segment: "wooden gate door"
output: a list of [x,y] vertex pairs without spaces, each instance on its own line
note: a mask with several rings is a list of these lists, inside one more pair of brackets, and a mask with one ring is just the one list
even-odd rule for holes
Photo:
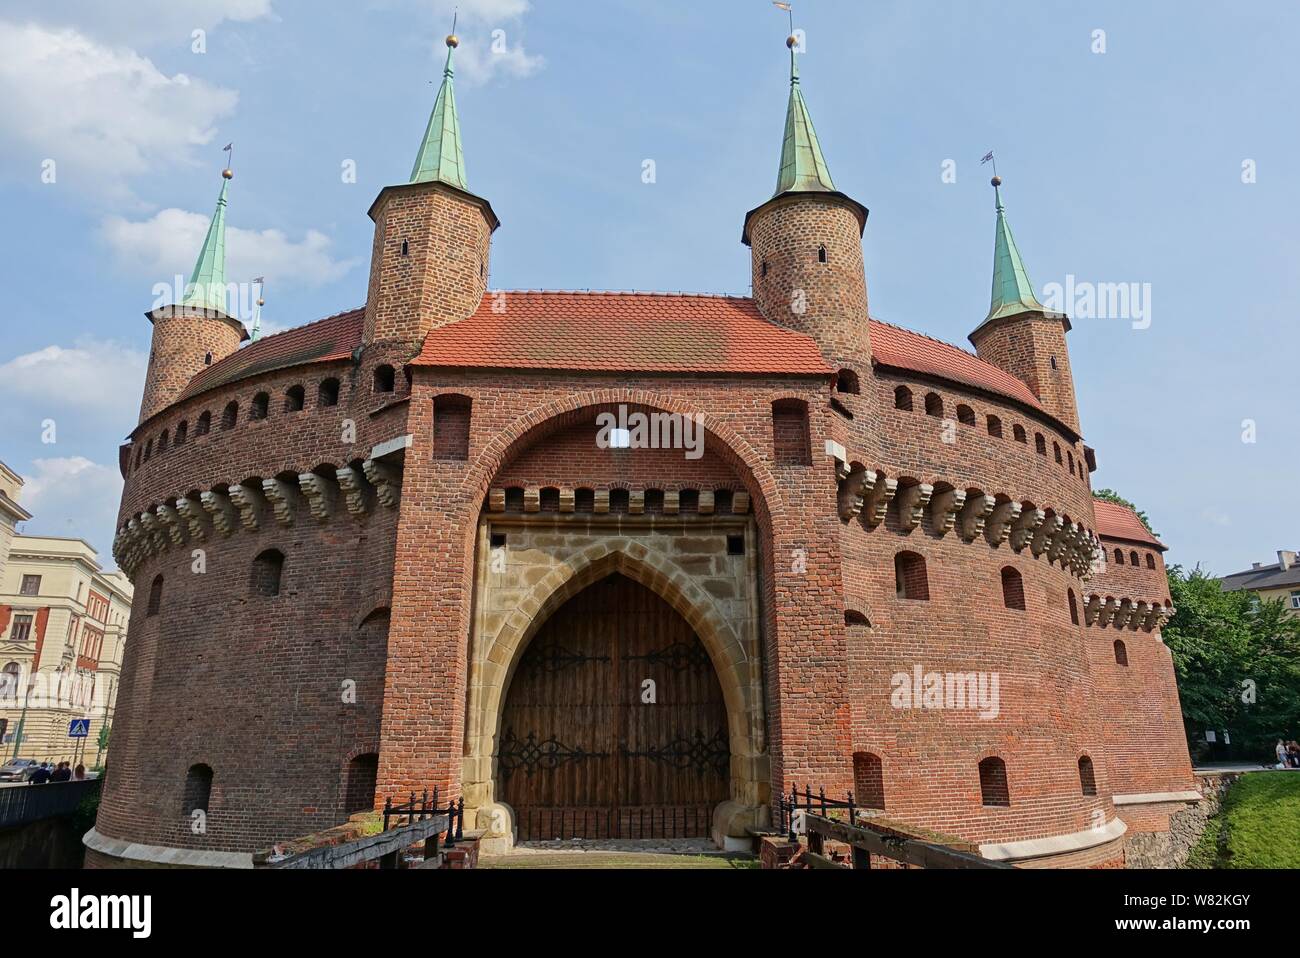
[[729,797],[729,752],[726,712],[714,667],[693,628],[662,598],[638,583],[616,573],[578,593],[550,617],[527,648],[508,690],[498,754],[499,796],[515,809],[520,841],[579,838],[706,837],[715,805]]

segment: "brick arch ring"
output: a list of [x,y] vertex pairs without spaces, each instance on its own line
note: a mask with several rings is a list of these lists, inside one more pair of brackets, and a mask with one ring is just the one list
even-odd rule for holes
[[484,636],[485,646],[474,656],[479,674],[470,684],[463,779],[467,800],[478,809],[495,802],[496,758],[501,721],[511,681],[524,651],[541,626],[572,596],[610,573],[621,573],[645,586],[669,603],[695,631],[714,665],[728,716],[728,733],[731,756],[729,816],[740,810],[756,810],[767,784],[761,662],[746,649],[711,597],[668,556],[635,540],[618,539],[586,546],[540,580],[492,636]]

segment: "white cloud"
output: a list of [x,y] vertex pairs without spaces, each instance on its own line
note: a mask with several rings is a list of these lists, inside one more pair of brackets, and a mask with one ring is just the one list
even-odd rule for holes
[[508,39],[503,39],[499,44],[492,39],[474,40],[464,38],[456,53],[456,69],[458,78],[462,76],[472,84],[485,84],[500,75],[516,78],[525,78],[539,71],[545,64],[544,57],[528,54],[520,44],[511,45]]
[[78,457],[34,459],[31,470],[24,476],[26,483],[22,491],[22,504],[34,517],[22,527],[25,533],[84,538],[99,550],[101,561],[107,569],[115,564],[110,552],[123,483],[117,469]]
[[56,182],[121,198],[129,195],[126,179],[192,160],[195,148],[212,143],[218,121],[234,111],[239,94],[180,73],[167,77],[151,61],[130,49],[106,46],[71,28],[49,28],[32,23],[21,25],[0,21],[0,150],[8,154],[6,168],[39,184],[45,160],[56,162]]
[[116,343],[86,338],[69,347],[54,345],[13,358],[0,365],[0,392],[6,411],[5,420],[17,420],[11,428],[20,428],[22,417],[27,418],[31,434],[40,434],[40,423],[52,417],[58,430],[60,414],[65,411],[75,413],[79,419],[88,416],[109,424],[116,431],[128,430],[137,418],[146,365],[146,355]]
[[[457,29],[461,43],[455,54],[457,77],[472,85],[487,83],[499,77],[524,78],[533,75],[545,66],[545,57],[528,53],[524,45],[522,20],[531,10],[530,0],[435,0],[432,4],[434,22],[450,27],[453,15],[458,15],[461,27],[468,25],[468,29]],[[436,44],[432,56],[439,61],[445,54],[442,44],[442,36],[431,41]],[[428,9],[427,0],[422,0],[420,5]]]
[[[338,280],[357,264],[357,259],[340,260],[332,257],[332,239],[317,230],[308,230],[301,239],[293,240],[279,229],[249,230],[227,225],[226,276],[229,283],[244,283],[263,275],[269,287],[315,287]],[[100,230],[103,239],[123,266],[152,283],[174,284],[176,274],[188,279],[208,228],[211,215],[168,208],[143,221],[131,221],[117,215],[106,218]]]

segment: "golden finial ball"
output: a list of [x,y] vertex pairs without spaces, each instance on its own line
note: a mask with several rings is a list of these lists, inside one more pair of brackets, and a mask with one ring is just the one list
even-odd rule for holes
[[1001,177],[995,175],[991,181],[991,185],[996,188],[1000,187],[1003,182]]
[[265,301],[264,298],[259,297],[257,301],[257,306],[261,307],[265,305]]
[[786,44],[788,48],[793,49],[797,46],[799,41],[797,36],[791,34],[787,39]]
[[227,168],[222,171],[222,177],[227,180],[232,179],[234,175],[232,169]]
[[458,37],[455,34],[447,35],[445,42],[448,47],[453,49],[458,47],[460,42]]

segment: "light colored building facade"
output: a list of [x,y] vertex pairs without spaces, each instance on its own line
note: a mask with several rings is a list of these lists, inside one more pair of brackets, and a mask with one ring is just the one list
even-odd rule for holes
[[[80,539],[14,535],[0,579],[0,721],[4,722],[3,756],[84,763],[89,769],[102,763],[107,750],[100,731],[111,726],[132,597],[132,585],[119,571],[104,572],[92,546]],[[75,719],[91,720],[85,739],[69,738],[69,723]]]
[[1229,575],[1220,579],[1223,591],[1251,591],[1262,601],[1282,601],[1291,615],[1300,616],[1300,566],[1297,562],[1297,551],[1278,550],[1278,562],[1272,564],[1254,563],[1251,569]]
[[0,461],[0,581],[4,574],[11,545],[17,524],[31,518],[30,514],[17,503],[23,484],[22,478]]

